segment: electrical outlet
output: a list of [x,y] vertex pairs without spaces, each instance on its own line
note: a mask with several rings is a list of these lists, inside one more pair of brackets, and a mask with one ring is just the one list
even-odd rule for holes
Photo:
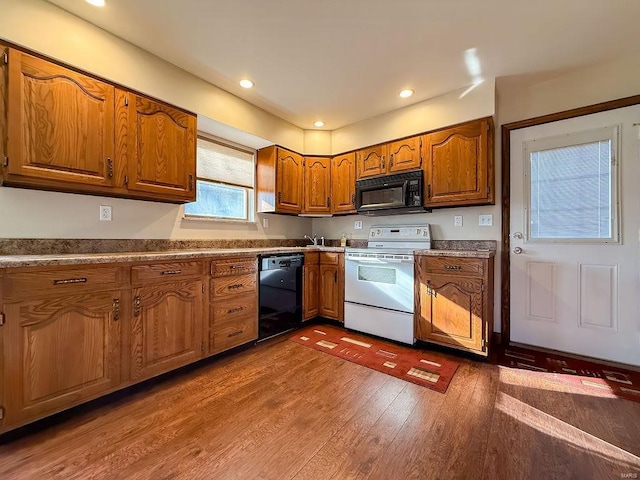
[[454,226],[457,227],[462,227],[463,225],[463,216],[461,215],[455,215],[454,218]]
[[358,230],[363,228],[363,225],[361,220],[357,220],[355,221],[354,222],[354,229]]
[[488,214],[486,215],[479,215],[479,226],[492,226],[493,222],[493,216],[492,214]]
[[111,221],[112,219],[112,207],[110,206],[105,206],[101,205],[100,208],[99,212],[99,217],[100,221]]
[[268,228],[269,226],[269,219],[267,218],[263,218],[262,221],[263,228]]

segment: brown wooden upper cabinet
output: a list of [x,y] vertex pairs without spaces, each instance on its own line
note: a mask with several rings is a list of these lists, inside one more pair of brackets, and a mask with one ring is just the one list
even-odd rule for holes
[[114,185],[115,140],[114,131],[114,102],[115,88],[111,85],[13,49],[8,49],[8,135],[5,183],[11,185],[40,185],[49,186],[59,182],[81,186],[86,189],[93,186],[110,187]]
[[404,171],[419,169],[421,166],[421,150],[422,136],[416,136],[405,139],[362,149],[356,152],[356,180],[364,178],[397,173]]
[[331,179],[332,175],[331,170],[331,159],[327,157],[304,157],[304,212],[314,214],[331,214]]
[[258,203],[257,212],[262,213],[282,213],[297,214],[303,212],[303,183],[304,175],[303,156],[275,145],[258,150],[257,159],[257,181]]
[[195,160],[196,118],[193,114],[115,87],[111,83],[5,46],[8,61],[0,76],[0,145],[7,139],[3,163],[2,180],[5,185],[61,191],[147,199],[179,203],[195,200]]
[[423,146],[423,166],[425,174],[425,206],[459,206],[481,204],[493,204],[495,200],[494,191],[493,126],[491,118],[486,118],[425,135]]
[[336,156],[331,159],[331,183],[332,213],[341,214],[355,213],[355,153],[351,152],[346,154]]
[[192,115],[163,103],[130,92],[119,98],[118,119],[122,119],[128,133],[126,148],[128,180],[128,190],[142,192],[161,197],[181,199],[188,201],[195,201],[196,143],[196,118]]

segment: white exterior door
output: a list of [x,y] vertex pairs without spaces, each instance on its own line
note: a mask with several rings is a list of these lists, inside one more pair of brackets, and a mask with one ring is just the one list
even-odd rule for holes
[[510,303],[511,341],[536,346],[634,365],[640,365],[640,147],[639,135],[640,106],[635,106],[511,131]]

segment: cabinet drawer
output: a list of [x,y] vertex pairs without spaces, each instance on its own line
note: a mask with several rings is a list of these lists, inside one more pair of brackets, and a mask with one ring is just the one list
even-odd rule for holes
[[221,352],[257,339],[258,335],[258,325],[256,316],[245,316],[213,327],[210,336],[210,352],[213,354]]
[[210,308],[212,315],[212,319],[213,325],[219,325],[236,319],[240,317],[256,317],[257,313],[257,306],[258,300],[256,294],[249,294],[247,295],[237,296],[235,295],[231,298],[224,300],[219,300],[212,303]]
[[309,265],[318,264],[320,256],[319,252],[305,252],[304,257],[304,263],[305,265]]
[[339,263],[340,253],[324,252],[320,252],[320,263],[323,264],[331,264],[338,265]]
[[253,257],[246,257],[242,258],[214,260],[211,263],[211,274],[215,277],[220,277],[233,275],[237,275],[255,272],[257,271],[257,258]]
[[144,265],[140,265],[131,267],[131,277],[133,285],[137,285],[144,284],[150,281],[159,280],[173,280],[177,278],[199,275],[203,275],[203,266],[202,262],[195,261],[191,262],[181,262],[159,263]]
[[49,291],[70,292],[75,290],[120,287],[122,278],[122,269],[118,267],[94,267],[72,269],[52,269],[6,274],[4,281],[4,294],[7,298],[31,296],[36,292]]
[[423,263],[426,272],[431,273],[454,275],[458,274],[463,275],[484,276],[484,266],[486,261],[484,259],[468,258],[444,257],[427,257],[423,257]]
[[211,287],[210,292],[213,299],[240,295],[248,293],[256,293],[257,281],[257,273],[252,274],[240,275],[226,277],[214,278],[211,279]]

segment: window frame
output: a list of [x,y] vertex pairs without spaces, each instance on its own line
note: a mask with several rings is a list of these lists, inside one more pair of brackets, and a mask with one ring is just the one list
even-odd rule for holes
[[[609,126],[569,133],[556,136],[530,140],[523,142],[523,177],[525,202],[524,209],[524,244],[620,244],[621,240],[619,220],[620,216],[619,177],[620,125],[611,125]],[[611,168],[610,172],[611,196],[611,237],[603,238],[531,238],[531,231],[531,153],[598,142],[607,140],[611,141]]]
[[[214,180],[210,178],[196,176],[196,192],[198,181],[204,182],[215,185],[227,186],[239,188],[245,190],[246,200],[245,218],[235,218],[222,216],[190,214],[183,209],[183,220],[206,221],[210,221],[226,223],[256,224],[256,184],[256,150],[206,133],[198,130],[197,139],[202,140],[245,153],[253,156],[253,183],[252,187],[218,180]],[[196,147],[196,172],[198,159]]]

